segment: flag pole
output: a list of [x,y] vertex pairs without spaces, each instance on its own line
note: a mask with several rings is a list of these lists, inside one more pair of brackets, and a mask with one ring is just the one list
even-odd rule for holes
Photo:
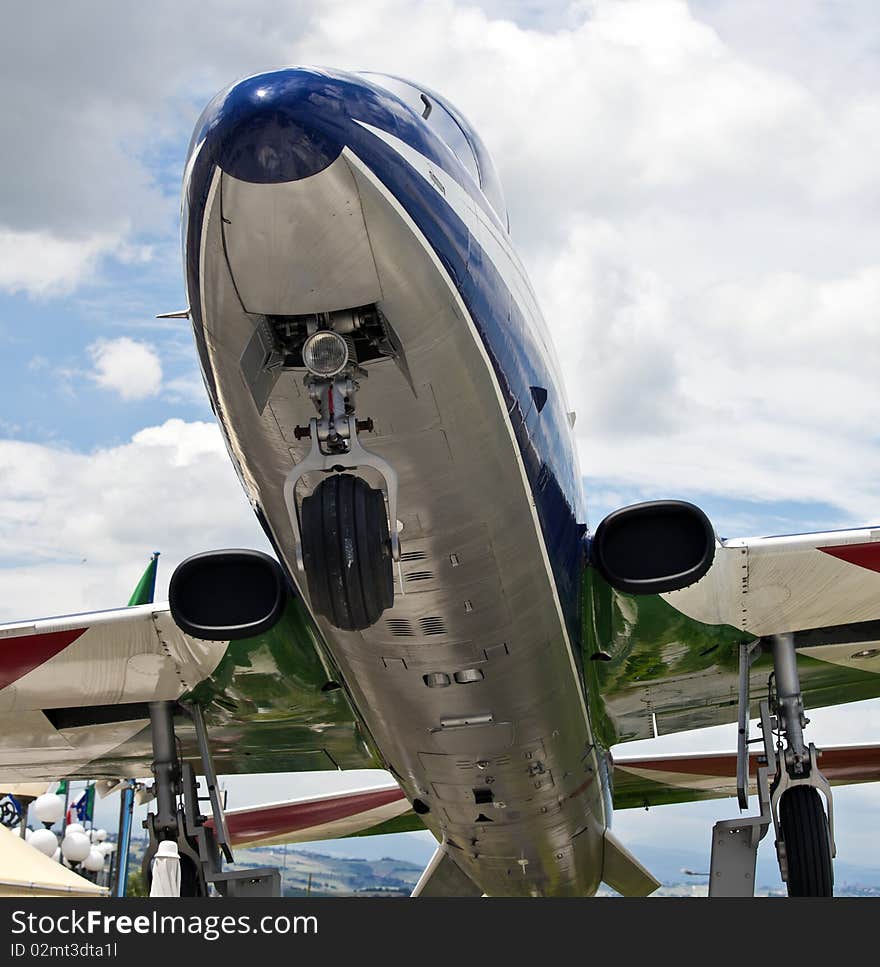
[[67,820],[69,804],[70,788],[70,781],[66,779],[64,780],[65,794],[64,810],[62,818],[61,840],[63,841],[67,824]]
[[18,797],[11,797],[14,801],[18,803],[19,813],[19,834],[22,839],[26,841],[27,835],[27,823],[30,804],[34,801],[34,797],[27,797],[22,796]]
[[115,897],[126,897],[134,800],[135,780],[129,780],[120,793],[120,807],[116,854],[111,887],[111,895]]

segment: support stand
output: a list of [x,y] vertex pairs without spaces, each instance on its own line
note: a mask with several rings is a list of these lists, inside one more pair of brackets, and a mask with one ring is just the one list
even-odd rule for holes
[[[764,738],[764,763],[757,770],[757,788],[760,810],[759,815],[718,822],[713,828],[709,889],[709,897],[749,897],[754,895],[757,851],[760,842],[766,834],[772,821],[770,783],[775,776],[775,754],[768,701],[762,701],[760,705],[761,725]],[[748,737],[741,743],[738,755],[738,794],[740,775],[744,776],[745,802],[748,806]],[[746,703],[746,724],[748,720],[748,703]]]

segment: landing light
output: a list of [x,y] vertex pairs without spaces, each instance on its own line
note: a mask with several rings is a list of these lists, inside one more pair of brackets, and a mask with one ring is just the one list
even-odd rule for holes
[[305,341],[302,352],[304,364],[313,375],[324,377],[331,377],[341,372],[348,363],[349,355],[348,344],[342,336],[335,332],[326,330],[322,330],[314,333]]

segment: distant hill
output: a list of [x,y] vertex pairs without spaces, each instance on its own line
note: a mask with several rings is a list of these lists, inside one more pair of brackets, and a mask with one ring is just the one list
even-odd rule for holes
[[[333,856],[308,849],[304,850],[291,846],[272,846],[235,850],[236,867],[277,867],[282,873],[282,891],[285,896],[315,895],[324,896],[376,895],[390,897],[408,897],[424,869],[424,865],[392,857],[373,859]],[[663,892],[673,895],[690,895],[691,889],[698,894],[708,878],[687,876],[682,873],[683,868],[702,872],[708,870],[709,857],[702,852],[660,847],[654,845],[633,843],[628,846],[643,864],[669,888]],[[880,870],[835,862],[835,885],[838,893],[873,892],[880,888]],[[756,883],[759,892],[785,893],[785,886],[781,881],[771,849],[759,856]],[[137,841],[133,846],[132,869],[142,854],[144,845]]]
[[376,860],[330,856],[310,851],[296,850],[290,847],[273,846],[235,850],[236,867],[266,866],[279,868],[282,875],[282,891],[285,896],[294,896],[309,893],[313,895],[336,895],[370,894],[389,896],[409,896],[423,870],[422,866],[403,860],[387,857]]
[[[701,872],[708,872],[710,859],[708,851],[692,851],[676,848],[666,848],[644,843],[627,843],[628,847],[647,869],[665,884],[679,884],[685,881],[697,884],[707,882],[707,878],[695,877],[690,878],[682,874],[683,868]],[[834,865],[835,885],[840,886],[880,887],[880,870],[835,860]],[[779,890],[785,889],[780,876],[772,843],[772,829],[768,834],[770,841],[767,845],[763,844],[759,853],[756,872],[756,886]]]

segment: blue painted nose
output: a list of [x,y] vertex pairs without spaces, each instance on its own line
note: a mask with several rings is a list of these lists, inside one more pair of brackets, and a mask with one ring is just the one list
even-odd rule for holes
[[338,157],[345,142],[345,128],[351,122],[346,100],[352,93],[352,80],[336,74],[302,68],[291,68],[256,75],[239,82],[213,100],[197,126],[195,141],[205,137],[213,161],[234,178],[248,182],[268,184],[294,181],[319,173]]

